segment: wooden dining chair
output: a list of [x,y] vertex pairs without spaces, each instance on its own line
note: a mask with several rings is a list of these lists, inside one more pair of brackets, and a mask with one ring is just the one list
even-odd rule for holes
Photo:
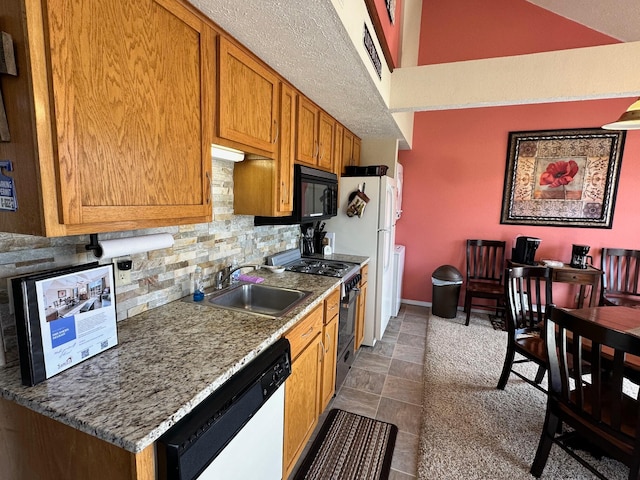
[[[464,309],[466,313],[466,320],[465,325],[469,325],[472,306],[485,309],[490,308],[495,311],[497,315],[504,312],[504,294],[503,275],[505,264],[505,250],[506,242],[502,241],[473,239],[468,239],[466,245],[466,288]],[[495,302],[495,306],[484,303],[473,303],[474,298],[489,300]]]
[[[552,302],[552,272],[550,268],[544,267],[514,267],[505,270],[505,295],[507,334],[507,349],[501,376],[497,385],[497,389],[504,389],[511,373],[539,389],[546,392],[540,385],[546,371],[547,362],[544,341],[541,335],[545,317],[550,310],[549,306]],[[513,364],[519,364],[531,361],[539,366],[534,380],[513,369]],[[523,358],[515,359],[516,354]]]
[[601,254],[601,269],[603,272],[603,279],[600,297],[600,305],[605,306],[621,306],[640,307],[640,250],[634,250],[611,248],[603,248]]
[[[535,477],[540,477],[546,464],[552,444],[555,443],[598,477],[605,478],[590,464],[566,445],[572,437],[579,436],[599,448],[609,456],[625,464],[630,468],[628,479],[638,480],[640,476],[640,438],[637,431],[640,426],[640,402],[624,393],[623,388],[626,355],[640,355],[640,338],[572,315],[570,310],[553,309],[545,324],[545,340],[549,363],[549,385],[546,415],[543,429],[531,471]],[[570,362],[570,356],[581,359],[590,365],[591,373],[590,383],[583,381],[583,362]],[[568,433],[562,433],[561,427],[565,424],[572,428]]]

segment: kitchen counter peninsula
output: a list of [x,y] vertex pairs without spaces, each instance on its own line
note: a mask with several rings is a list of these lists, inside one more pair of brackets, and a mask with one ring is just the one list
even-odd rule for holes
[[[140,314],[118,323],[118,345],[33,387],[22,387],[19,366],[0,369],[0,396],[5,400],[0,403],[0,434],[6,446],[6,439],[15,440],[21,435],[11,424],[10,415],[17,404],[35,412],[135,454],[141,452],[245,365],[316,307],[341,280],[337,278],[287,272],[276,274],[261,270],[254,273],[266,279],[264,284],[310,291],[310,295],[283,317],[273,319],[180,301],[176,301]],[[0,458],[11,453],[11,447],[0,447]],[[48,447],[43,444],[43,455]],[[54,451],[62,445],[53,446]]]

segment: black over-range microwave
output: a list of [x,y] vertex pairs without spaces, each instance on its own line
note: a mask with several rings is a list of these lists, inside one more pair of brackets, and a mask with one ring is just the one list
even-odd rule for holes
[[337,215],[338,197],[338,178],[336,174],[301,165],[295,164],[294,169],[293,202],[293,215],[284,217],[271,217],[255,216],[254,225],[279,225],[311,223],[332,217]]

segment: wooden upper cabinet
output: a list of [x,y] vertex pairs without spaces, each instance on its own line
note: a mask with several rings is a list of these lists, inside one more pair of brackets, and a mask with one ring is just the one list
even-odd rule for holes
[[221,143],[252,153],[263,154],[273,159],[276,155],[279,135],[278,114],[278,96],[279,76],[247,51],[235,44],[228,38],[221,36],[219,40],[218,102],[217,131]]
[[333,135],[334,137],[335,120],[323,111],[316,105],[304,96],[300,95],[298,103],[297,118],[296,162],[301,163],[328,171],[333,171],[334,166]]
[[237,163],[234,167],[234,210],[235,214],[270,216],[282,216],[291,215],[293,210],[293,168],[295,148],[295,111],[297,91],[283,81],[280,85],[280,104],[279,123],[280,127],[278,143],[279,151],[276,159],[265,158],[260,156],[256,157],[249,155],[243,162]]
[[342,148],[342,168],[341,173],[345,173],[345,166],[358,166],[360,163],[361,140],[350,131],[345,128],[344,129]]
[[313,167],[317,166],[318,152],[318,133],[319,117],[320,111],[318,107],[305,97],[300,95],[298,100],[297,117],[296,159],[297,162],[306,164]]
[[318,151],[319,151],[317,163],[318,167],[324,170],[333,171],[334,166],[333,135],[334,137],[335,120],[327,114],[321,111],[319,117],[319,130],[318,137],[319,146]]
[[296,125],[296,109],[298,94],[293,88],[283,83],[281,85],[280,108],[280,123],[278,169],[277,199],[279,207],[275,213],[278,215],[290,215],[293,211],[293,192],[295,149]]
[[358,166],[360,165],[361,149],[361,140],[359,137],[355,136],[354,135],[354,139],[352,153],[352,159],[353,165]]
[[10,32],[14,39],[19,75],[2,84],[12,142],[0,143],[0,158],[14,161],[14,177],[18,199],[18,212],[0,212],[0,231],[58,236],[210,221],[212,208],[210,199],[211,171],[210,145],[213,138],[213,93],[215,74],[215,32],[188,4],[175,0],[140,0],[133,2],[86,0],[75,2],[67,0],[3,0],[0,10],[2,30]]

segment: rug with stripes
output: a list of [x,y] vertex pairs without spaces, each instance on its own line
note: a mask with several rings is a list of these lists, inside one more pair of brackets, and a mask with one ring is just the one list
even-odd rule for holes
[[332,409],[327,416],[318,434],[295,476],[293,480],[388,480],[398,428],[394,425],[338,409]]

